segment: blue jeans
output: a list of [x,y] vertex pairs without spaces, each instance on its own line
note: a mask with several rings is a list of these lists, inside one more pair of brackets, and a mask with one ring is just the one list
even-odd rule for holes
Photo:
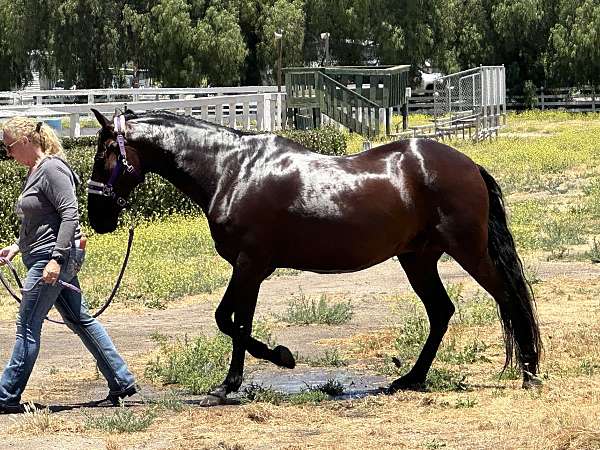
[[[24,255],[23,261],[28,270],[24,286],[23,297],[17,318],[16,340],[12,356],[5,369],[0,380],[0,405],[11,405],[18,404],[32,371],[39,352],[42,325],[47,314],[54,305],[57,309],[67,326],[79,336],[85,346],[95,358],[99,369],[108,382],[110,394],[118,394],[134,385],[135,380],[124,361],[118,353],[111,339],[102,325],[90,315],[81,293],[65,288],[58,283],[50,285],[40,281],[43,271],[51,256],[49,253]],[[73,285],[79,287],[79,283],[74,268],[77,264],[73,264],[74,254],[73,249],[70,259],[61,269],[60,279]]]

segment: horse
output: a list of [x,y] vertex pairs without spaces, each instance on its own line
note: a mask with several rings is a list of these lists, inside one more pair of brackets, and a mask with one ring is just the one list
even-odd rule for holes
[[276,134],[251,134],[198,119],[162,112],[136,114],[129,110],[111,120],[92,109],[101,127],[89,186],[88,213],[91,226],[98,233],[112,232],[117,228],[118,217],[133,189],[151,172],[163,177],[198,204],[206,217],[217,253],[232,265],[232,275],[215,315],[217,327],[232,339],[232,355],[227,376],[209,395],[222,402],[242,385],[245,352],[285,368],[294,368],[296,362],[289,348],[279,345],[271,349],[251,335],[260,284],[277,268],[290,268],[319,273],[357,272],[396,256],[416,294],[425,306],[430,326],[428,337],[412,369],[389,385],[387,393],[423,386],[429,370],[455,309],[439,276],[436,263],[444,253],[451,255],[495,300],[502,326],[505,349],[505,369],[516,360],[522,373],[524,389],[540,384],[537,374],[542,345],[533,295],[508,226],[501,189],[495,179],[482,167],[450,146],[429,139],[412,139],[393,142],[350,156],[324,156]]

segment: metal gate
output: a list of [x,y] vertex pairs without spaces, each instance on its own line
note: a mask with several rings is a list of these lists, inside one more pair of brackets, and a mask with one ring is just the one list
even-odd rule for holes
[[471,69],[439,78],[434,83],[434,111],[435,135],[441,137],[448,135],[457,134],[461,129],[464,137],[466,128],[475,141],[496,135],[499,129],[506,124],[506,101],[505,70],[504,66],[480,66],[479,68]]

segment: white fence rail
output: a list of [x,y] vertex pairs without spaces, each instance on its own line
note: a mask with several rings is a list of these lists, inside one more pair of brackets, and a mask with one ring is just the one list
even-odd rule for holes
[[[94,134],[96,129],[82,129],[81,124],[81,116],[92,117],[90,108],[94,108],[105,114],[112,114],[117,108],[122,110],[125,102],[127,107],[137,112],[143,111],[168,110],[178,114],[190,115],[234,128],[247,130],[252,129],[264,131],[272,131],[281,128],[285,106],[285,93],[259,93],[194,97],[201,94],[198,89],[179,94],[189,98],[141,100],[140,89],[118,90],[121,97],[125,95],[122,91],[129,91],[127,95],[133,95],[130,91],[135,91],[136,99],[107,102],[97,102],[98,91],[85,94],[94,97],[95,102],[49,104],[43,102],[48,97],[42,96],[42,105],[20,105],[0,106],[0,119],[18,115],[53,120],[60,123],[61,118],[69,117],[69,125],[68,136],[75,137]],[[229,92],[240,88],[228,88],[223,90]],[[173,90],[169,90],[169,94],[153,94],[156,95],[172,95]]]
[[85,103],[92,104],[119,101],[135,102],[140,101],[171,99],[181,99],[212,96],[271,93],[277,92],[277,86],[242,86],[237,87],[193,88],[147,88],[113,89],[72,90],[8,91],[0,91],[0,105],[45,105],[52,104]]

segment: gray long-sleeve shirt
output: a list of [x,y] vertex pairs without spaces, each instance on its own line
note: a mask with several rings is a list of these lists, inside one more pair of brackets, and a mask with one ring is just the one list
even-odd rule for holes
[[66,260],[74,241],[81,237],[77,199],[75,193],[75,184],[78,180],[77,176],[63,160],[57,157],[47,157],[40,162],[36,170],[30,174],[25,183],[24,188],[16,204],[16,214],[22,220],[19,236],[17,243],[21,252],[27,254],[47,251],[53,258],[60,255]]

